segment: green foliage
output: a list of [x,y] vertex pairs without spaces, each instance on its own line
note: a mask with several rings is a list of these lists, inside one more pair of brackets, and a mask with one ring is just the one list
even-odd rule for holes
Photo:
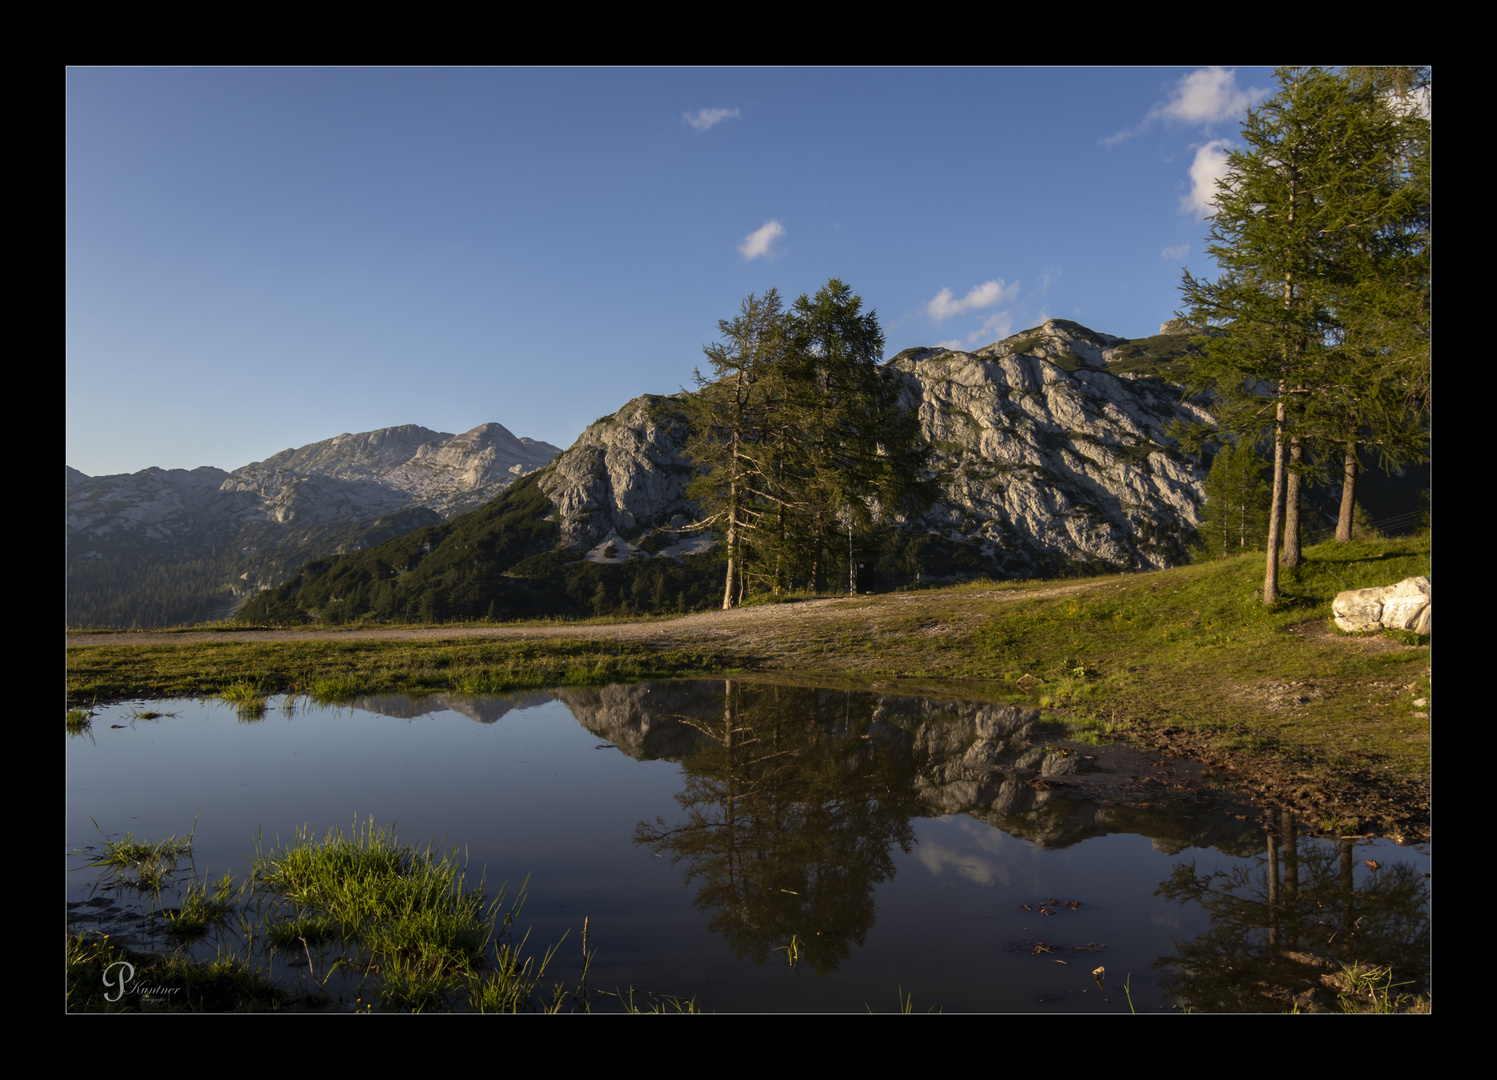
[[750,581],[775,593],[807,583],[814,593],[827,585],[832,567],[844,559],[859,562],[857,533],[870,534],[892,525],[892,516],[928,505],[935,491],[925,472],[929,455],[916,418],[900,409],[901,374],[881,362],[884,338],[876,317],[843,282],[833,279],[813,296],[802,295],[787,314],[776,292],[746,299],[737,318],[720,322],[721,341],[704,349],[712,365],[712,378],[697,375],[698,391],[689,404],[696,434],[689,452],[702,474],[691,490],[728,541],[724,607],[737,603]]
[[[1279,93],[1248,113],[1240,135],[1245,148],[1233,151],[1213,202],[1209,253],[1223,271],[1214,282],[1184,274],[1182,290],[1190,321],[1209,332],[1197,340],[1189,385],[1215,395],[1214,410],[1223,430],[1248,440],[1271,438],[1274,447],[1375,442],[1391,460],[1422,453],[1427,396],[1429,239],[1427,170],[1428,124],[1415,110],[1397,110],[1371,85],[1325,69],[1281,69]],[[1276,551],[1268,552],[1263,599],[1272,603],[1278,596]],[[1275,491],[1280,492],[1284,455],[1275,450]],[[1271,507],[1269,536],[1277,537],[1281,508]]]
[[1270,494],[1265,475],[1267,467],[1258,455],[1253,444],[1243,440],[1235,444],[1228,443],[1218,451],[1205,485],[1206,498],[1200,535],[1206,553],[1212,557],[1264,549],[1265,545]]

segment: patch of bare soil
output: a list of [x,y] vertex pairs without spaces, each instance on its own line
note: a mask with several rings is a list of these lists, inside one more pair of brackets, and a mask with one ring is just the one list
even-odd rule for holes
[[1331,645],[1352,652],[1381,653],[1397,651],[1415,647],[1403,644],[1379,633],[1349,634],[1341,632],[1327,619],[1316,619],[1287,628],[1286,633],[1294,636],[1312,640],[1321,645]]
[[1260,750],[1234,750],[1215,743],[1215,734],[1145,721],[1132,724],[1128,740],[1138,747],[1157,751],[1181,762],[1194,762],[1195,768],[1181,780],[1203,798],[1212,798],[1211,791],[1246,800],[1261,807],[1294,811],[1308,834],[1385,835],[1401,844],[1430,841],[1430,779],[1393,773],[1371,759],[1357,763],[1355,751],[1346,755],[1355,762],[1331,768]]
[[[874,616],[883,619],[914,614],[935,604],[924,594],[916,592],[864,597],[833,598],[760,605],[667,618],[609,624],[579,624],[563,623],[513,626],[361,629],[338,630],[333,628],[226,631],[148,632],[66,634],[66,647],[98,645],[161,645],[212,642],[273,642],[319,640],[410,640],[477,639],[512,640],[575,639],[640,642],[664,645],[716,645],[757,647],[763,634],[826,627]],[[992,590],[944,597],[938,602],[946,622],[931,621],[946,633],[963,627],[950,621],[962,606],[1066,595],[1096,587],[1086,584],[1036,591]]]

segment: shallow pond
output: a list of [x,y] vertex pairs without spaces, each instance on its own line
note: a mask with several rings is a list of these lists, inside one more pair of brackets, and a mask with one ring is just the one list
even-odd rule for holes
[[[98,852],[105,836],[157,840],[194,831],[192,868],[200,878],[245,873],[254,844],[361,822],[398,826],[400,837],[463,852],[490,887],[528,883],[520,927],[530,929],[530,949],[564,939],[557,973],[574,981],[586,917],[594,989],[633,988],[690,999],[709,1011],[894,1011],[902,990],[917,1011],[1064,1012],[1285,1009],[1337,1000],[1326,978],[1348,962],[1392,967],[1405,990],[1428,992],[1429,849],[1308,839],[1293,821],[1190,797],[1210,780],[1184,764],[1069,740],[1031,710],[873,693],[717,681],[642,684],[486,699],[365,699],[341,708],[280,697],[256,720],[219,701],[152,702],[101,707],[86,734],[67,737],[67,895],[72,926],[105,929],[141,950],[164,947],[148,903],[107,886],[76,852]],[[291,960],[274,974],[306,979]]]

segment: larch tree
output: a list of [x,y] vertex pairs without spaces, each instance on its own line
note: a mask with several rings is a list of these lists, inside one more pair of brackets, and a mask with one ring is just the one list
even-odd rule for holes
[[1306,443],[1345,431],[1346,403],[1367,384],[1371,367],[1353,364],[1354,355],[1381,372],[1390,371],[1385,348],[1347,350],[1343,344],[1363,334],[1377,275],[1394,267],[1388,237],[1403,230],[1397,198],[1389,198],[1390,158],[1403,143],[1391,112],[1377,107],[1373,90],[1355,85],[1347,76],[1320,69],[1280,70],[1280,92],[1249,112],[1240,133],[1245,147],[1233,151],[1213,203],[1208,251],[1223,272],[1214,282],[1185,273],[1181,291],[1192,322],[1213,331],[1199,341],[1201,352],[1193,364],[1192,387],[1214,393],[1221,428],[1245,439],[1268,438],[1274,451],[1263,602],[1272,603],[1279,598],[1280,545],[1293,530],[1287,562],[1297,563],[1298,483]]
[[741,600],[751,573],[777,590],[802,575],[816,592],[823,588],[833,537],[859,530],[928,504],[935,491],[927,470],[929,449],[921,435],[918,417],[901,407],[902,375],[881,363],[884,337],[876,317],[844,283],[833,279],[813,296],[801,296],[787,313],[775,291],[746,300],[737,319],[720,321],[721,339],[704,350],[712,366],[710,377],[697,372],[697,391],[688,401],[695,433],[687,451],[700,472],[690,491],[706,511],[698,526],[718,529],[725,537],[728,559],[723,606],[729,608]]
[[788,324],[778,292],[772,289],[762,297],[749,295],[736,318],[719,322],[720,340],[703,348],[712,370],[710,378],[695,371],[696,393],[686,398],[694,435],[686,450],[699,469],[689,493],[710,512],[698,525],[719,529],[725,536],[727,563],[723,609],[732,607],[741,593],[744,555],[748,534],[762,518],[764,498],[773,486],[774,466],[766,457],[771,445],[768,437],[783,405],[772,390],[783,383],[783,370],[789,358]]
[[882,363],[884,336],[874,311],[863,312],[862,302],[843,281],[832,279],[813,296],[801,295],[792,309],[792,330],[797,358],[797,387],[789,402],[797,434],[796,451],[788,472],[804,506],[799,536],[808,561],[811,589],[822,590],[833,535],[847,532],[849,547],[849,591],[856,587],[856,561],[852,540],[855,530],[866,530],[882,517],[890,517],[929,505],[935,489],[926,474],[930,451],[914,413],[901,408],[902,374]]

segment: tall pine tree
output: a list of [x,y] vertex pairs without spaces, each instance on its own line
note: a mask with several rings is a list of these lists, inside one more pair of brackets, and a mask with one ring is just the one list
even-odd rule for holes
[[876,317],[844,283],[834,278],[813,296],[800,296],[789,313],[783,312],[776,292],[746,300],[738,318],[720,323],[721,341],[706,349],[713,377],[697,376],[698,390],[690,403],[696,434],[688,451],[701,473],[691,490],[707,512],[700,524],[721,531],[729,556],[723,607],[739,602],[751,574],[779,589],[800,577],[816,592],[826,585],[837,538],[864,531],[929,504],[935,490],[927,468],[929,452],[915,414],[901,407],[902,374],[881,363],[884,338]]
[[[1347,436],[1347,406],[1376,373],[1389,372],[1385,348],[1345,348],[1369,331],[1367,317],[1379,275],[1393,273],[1395,244],[1389,238],[1406,230],[1398,199],[1390,196],[1390,158],[1402,145],[1403,136],[1370,87],[1357,87],[1347,76],[1320,69],[1286,69],[1279,72],[1280,92],[1249,113],[1240,133],[1246,148],[1233,151],[1214,200],[1208,251],[1223,271],[1214,282],[1185,275],[1181,288],[1192,322],[1211,329],[1194,364],[1191,383],[1215,394],[1221,427],[1243,438],[1268,438],[1274,457],[1263,601],[1270,604],[1279,598],[1279,547],[1287,528],[1297,529],[1297,496],[1288,505],[1290,459],[1302,457],[1307,442]],[[1391,423],[1389,412],[1379,409],[1375,415],[1359,414],[1356,424]],[[1287,548],[1291,565],[1297,558],[1297,539]]]

